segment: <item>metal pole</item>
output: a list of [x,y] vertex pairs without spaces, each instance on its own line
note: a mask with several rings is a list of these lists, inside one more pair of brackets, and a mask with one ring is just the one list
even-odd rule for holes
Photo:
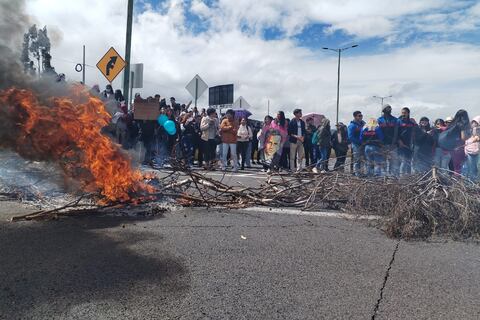
[[340,123],[339,122],[339,95],[340,77],[340,69],[341,53],[341,49],[339,49],[338,52],[338,69],[337,86],[337,99],[336,116],[336,124]]
[[198,78],[196,78],[195,81],[196,81],[195,84],[195,108],[197,108],[198,92]]
[[[133,97],[133,92],[134,78],[135,74],[132,70],[131,72],[131,76],[130,91],[130,97],[129,99]],[[126,100],[128,104],[127,105],[128,110],[130,110],[131,102],[130,100]]]
[[85,45],[83,45],[83,56],[82,73],[82,79],[83,85],[86,85],[85,80]]
[[126,41],[125,58],[126,65],[124,71],[124,77],[123,90],[125,97],[125,101],[129,101],[129,91],[130,69],[130,65],[131,43],[132,28],[133,12],[133,0],[128,0],[127,15]]

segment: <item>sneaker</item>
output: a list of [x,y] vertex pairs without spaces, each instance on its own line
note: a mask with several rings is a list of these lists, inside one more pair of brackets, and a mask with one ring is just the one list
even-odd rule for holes
[[315,166],[312,170],[313,173],[318,174],[318,170]]

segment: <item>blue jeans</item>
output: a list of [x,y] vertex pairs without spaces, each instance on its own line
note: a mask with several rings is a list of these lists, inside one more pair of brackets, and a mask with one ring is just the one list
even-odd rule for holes
[[450,152],[446,152],[441,148],[437,147],[435,151],[434,161],[434,165],[439,168],[448,170],[449,169],[449,165],[451,158],[451,154]]
[[327,160],[328,151],[327,147],[318,147],[318,152],[316,166],[317,168],[321,168],[322,170],[326,170],[327,162],[328,158]]
[[385,145],[384,148],[384,153],[383,162],[384,170],[386,175],[398,176],[399,174],[399,159],[396,145]]
[[470,180],[475,181],[478,179],[478,165],[479,155],[473,155],[467,154],[467,176]]
[[161,167],[163,167],[168,158],[168,149],[167,142],[158,138],[156,142],[155,149],[155,164]]
[[398,151],[398,155],[400,160],[400,174],[402,175],[406,175],[411,174],[412,168],[412,155],[413,155],[412,151],[408,148],[403,147],[399,147]]
[[376,175],[377,176],[381,176],[382,174],[382,167],[383,157],[381,153],[380,147],[379,147],[375,145],[366,145],[365,148],[365,156],[367,163],[367,175],[370,176]]
[[352,147],[353,165],[353,174],[357,176],[361,174],[361,170],[364,153],[364,148],[360,145],[356,145],[352,143]]

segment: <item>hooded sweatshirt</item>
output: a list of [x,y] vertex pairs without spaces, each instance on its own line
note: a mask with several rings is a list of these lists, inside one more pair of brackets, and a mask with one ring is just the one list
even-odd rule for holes
[[348,138],[351,143],[358,146],[361,145],[360,136],[361,131],[365,124],[364,120],[359,122],[353,121],[351,121],[348,127]]

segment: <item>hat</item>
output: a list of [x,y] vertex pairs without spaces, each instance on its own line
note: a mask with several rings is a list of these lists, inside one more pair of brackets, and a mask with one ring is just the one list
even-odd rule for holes
[[385,107],[382,108],[382,112],[383,112],[388,108],[392,109],[391,105],[387,104],[383,106]]
[[453,122],[454,118],[453,120],[453,117],[450,116],[446,118],[445,121],[446,122]]

